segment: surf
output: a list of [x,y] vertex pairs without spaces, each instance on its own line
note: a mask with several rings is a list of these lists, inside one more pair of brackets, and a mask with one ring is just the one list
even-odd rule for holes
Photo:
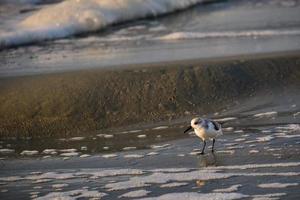
[[16,25],[13,31],[0,33],[0,49],[14,46],[23,45],[46,40],[50,40],[68,37],[73,35],[91,32],[98,31],[112,25],[132,20],[148,17],[154,17],[180,10],[182,10],[205,1],[206,0],[70,0],[45,7],[29,16]]

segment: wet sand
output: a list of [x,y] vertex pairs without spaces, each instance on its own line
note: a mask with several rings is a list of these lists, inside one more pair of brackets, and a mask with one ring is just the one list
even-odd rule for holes
[[270,54],[262,56],[239,57],[211,60],[172,63],[165,63],[155,66],[128,66],[121,69],[94,69],[47,74],[13,77],[0,77],[0,137],[32,137],[84,135],[94,131],[143,123],[149,124],[167,120],[175,120],[182,117],[216,112],[231,106],[244,99],[265,94],[299,92],[299,53]]

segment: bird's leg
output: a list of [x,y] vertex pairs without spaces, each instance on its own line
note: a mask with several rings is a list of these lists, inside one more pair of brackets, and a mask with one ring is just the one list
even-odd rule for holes
[[206,142],[207,141],[203,140],[203,146],[202,150],[200,154],[204,154],[204,151],[206,146]]
[[213,137],[212,150],[212,152],[214,152],[214,148],[215,140]]

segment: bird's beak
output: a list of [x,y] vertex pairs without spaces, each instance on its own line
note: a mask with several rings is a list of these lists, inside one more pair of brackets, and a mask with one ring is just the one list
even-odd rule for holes
[[192,129],[192,127],[190,126],[183,132],[185,133]]

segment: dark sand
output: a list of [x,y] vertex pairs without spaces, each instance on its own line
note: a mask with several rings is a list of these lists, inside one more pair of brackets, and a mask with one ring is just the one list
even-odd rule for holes
[[260,56],[239,57],[211,60],[171,63],[166,63],[149,66],[130,66],[122,68],[104,69],[94,69],[47,74],[0,78],[0,137],[31,137],[83,135],[104,129],[120,127],[143,123],[155,123],[165,120],[172,120],[187,116],[191,116],[199,113],[203,114],[216,112],[234,105],[238,102],[251,97],[276,93],[290,93],[299,92],[300,70],[300,58],[298,53],[293,53],[260,55]]

